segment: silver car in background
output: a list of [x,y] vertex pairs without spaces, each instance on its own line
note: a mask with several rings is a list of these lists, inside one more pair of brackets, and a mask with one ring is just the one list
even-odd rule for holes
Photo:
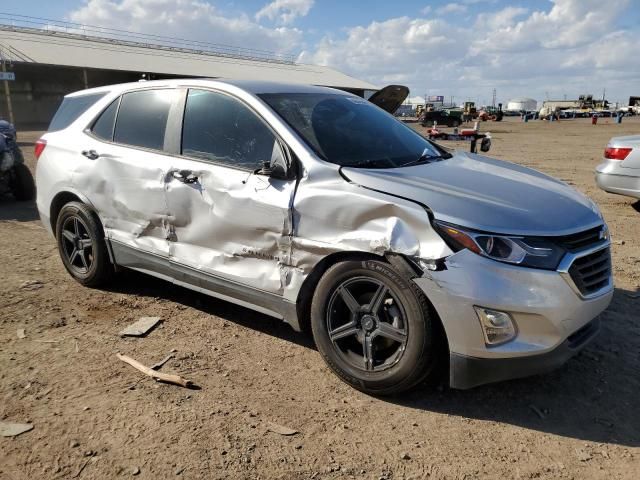
[[598,187],[607,192],[623,195],[631,197],[640,198],[640,135],[635,135],[631,136],[613,137],[605,149],[603,162],[596,167],[595,175]]
[[37,203],[42,222],[56,238],[63,265],[80,284],[96,287],[112,279],[115,269],[128,268],[283,319],[297,330],[310,329],[323,360],[340,378],[361,391],[383,395],[407,390],[447,367],[450,386],[461,388],[544,372],[558,366],[579,351],[599,331],[598,317],[614,295],[607,226],[594,202],[559,180],[514,164],[460,151],[451,153],[415,132],[390,114],[405,98],[408,90],[395,86],[378,92],[370,101],[336,89],[261,82],[181,79],[109,86],[67,95],[48,131],[38,142]]

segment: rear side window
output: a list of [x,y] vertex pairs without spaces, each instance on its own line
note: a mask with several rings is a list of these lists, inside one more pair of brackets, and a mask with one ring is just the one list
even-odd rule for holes
[[115,126],[114,141],[119,143],[159,150],[163,149],[167,121],[171,105],[176,94],[176,90],[164,89],[157,90],[147,90],[128,93],[122,96]]
[[109,105],[98,118],[95,122],[91,130],[94,135],[105,140],[112,141],[113,139],[116,115],[120,98],[118,98]]
[[199,90],[189,90],[184,116],[182,143],[182,155],[195,157],[244,169],[255,169],[260,167],[262,163],[271,159],[276,137],[263,121],[251,110],[238,100],[227,95],[215,92]]
[[106,92],[79,96],[69,97],[65,97],[53,118],[49,126],[49,131],[55,131],[65,129],[81,115],[91,106],[106,94]]

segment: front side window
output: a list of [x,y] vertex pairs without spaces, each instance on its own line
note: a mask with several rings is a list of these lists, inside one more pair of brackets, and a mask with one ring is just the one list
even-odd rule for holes
[[209,91],[190,89],[188,95],[185,109],[182,140],[182,155],[198,158],[239,168],[254,170],[261,167],[265,161],[270,161],[276,138],[274,134],[254,112],[238,100],[225,94]]
[[368,168],[392,168],[415,164],[423,160],[448,158],[448,154],[384,111],[366,100],[358,97],[338,94],[310,93],[259,94],[259,96],[289,124],[321,158],[342,166]]
[[171,105],[177,93],[174,89],[159,89],[157,90],[144,90],[127,93],[122,96],[115,125],[114,142],[158,150],[163,150],[167,122]]
[[95,104],[98,100],[106,95],[106,91],[100,93],[90,94],[65,98],[52,119],[48,129],[49,132],[61,130],[66,128],[77,119],[90,107]]

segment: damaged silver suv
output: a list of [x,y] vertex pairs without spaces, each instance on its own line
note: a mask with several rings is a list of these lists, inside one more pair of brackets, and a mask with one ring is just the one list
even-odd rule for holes
[[117,268],[133,269],[285,320],[296,330],[311,329],[317,348],[331,369],[353,387],[374,394],[390,394],[408,389],[448,367],[450,386],[461,388],[544,372],[562,364],[598,333],[598,315],[609,305],[613,292],[608,230],[595,203],[565,184],[536,171],[502,161],[439,147],[390,115],[407,94],[401,86],[383,89],[368,101],[348,93],[327,88],[273,83],[184,79],[109,86],[67,95],[47,132],[37,144],[37,205],[44,225],[54,234],[65,269],[81,284],[96,287],[109,280]]

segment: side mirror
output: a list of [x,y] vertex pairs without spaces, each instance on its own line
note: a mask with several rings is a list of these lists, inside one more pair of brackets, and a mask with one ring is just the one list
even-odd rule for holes
[[263,161],[262,167],[258,172],[259,174],[268,176],[272,178],[286,180],[290,179],[290,168],[288,160],[283,148],[278,140],[274,140],[274,143],[271,158],[272,159]]

